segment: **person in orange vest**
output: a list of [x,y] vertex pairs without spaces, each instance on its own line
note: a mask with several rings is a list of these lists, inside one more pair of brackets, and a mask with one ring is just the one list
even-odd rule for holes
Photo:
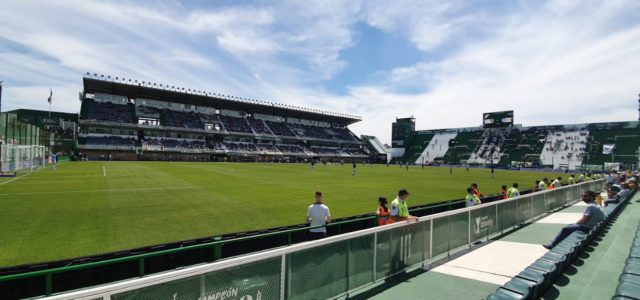
[[480,192],[477,184],[472,182],[471,187],[473,191],[473,195],[474,194],[479,198],[483,197],[482,196],[481,192]]
[[390,217],[390,210],[386,207],[387,201],[388,200],[384,197],[379,197],[378,202],[379,202],[379,206],[376,212],[377,219],[378,223],[380,226],[389,224],[393,223],[393,221]]

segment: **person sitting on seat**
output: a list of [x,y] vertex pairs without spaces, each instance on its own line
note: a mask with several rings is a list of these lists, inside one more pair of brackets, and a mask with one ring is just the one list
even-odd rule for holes
[[592,191],[585,191],[582,195],[582,201],[588,204],[586,209],[581,218],[576,224],[569,224],[562,228],[556,237],[549,243],[542,245],[547,249],[551,249],[561,242],[572,233],[578,230],[586,233],[593,229],[598,223],[605,219],[604,211],[595,203],[596,194]]
[[629,194],[630,193],[629,188],[627,183],[622,183],[619,189],[615,186],[612,187],[611,192],[612,195],[606,200],[604,204],[606,206],[611,203],[618,203],[626,198]]

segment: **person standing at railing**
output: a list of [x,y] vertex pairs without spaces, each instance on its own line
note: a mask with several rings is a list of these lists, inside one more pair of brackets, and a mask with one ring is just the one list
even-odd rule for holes
[[388,209],[386,205],[388,200],[384,197],[379,197],[378,202],[379,202],[379,206],[377,210],[376,211],[377,221],[379,226],[390,224],[394,222],[391,219],[389,207]]
[[587,233],[596,226],[596,225],[605,218],[603,210],[595,203],[596,194],[592,191],[585,191],[582,195],[582,201],[586,203],[587,207],[580,220],[575,224],[571,224],[564,226],[552,242],[542,245],[547,249],[551,249],[557,245],[573,232],[577,230]]
[[568,180],[569,184],[572,185],[576,184],[576,182],[573,174],[571,174]]
[[475,193],[473,188],[471,187],[470,186],[467,190],[467,195],[465,199],[466,207],[469,207],[481,204],[481,200],[479,198]]
[[553,185],[553,188],[557,188],[562,186],[561,181],[562,181],[562,177],[557,177],[551,184],[552,187]]
[[537,181],[538,185],[538,191],[543,191],[547,189],[547,187],[548,179],[544,177],[542,181]]
[[393,222],[406,221],[412,221],[417,219],[416,217],[409,214],[408,207],[406,200],[410,193],[405,189],[401,189],[398,193],[398,195],[392,202],[390,211],[390,215]]
[[507,187],[506,185],[502,185],[501,188],[501,200],[509,199],[508,198],[508,192]]
[[[322,203],[323,195],[321,191],[315,191],[315,202],[311,205],[308,208],[306,219],[306,223],[313,227],[323,226],[331,222],[331,217],[329,209],[326,205]],[[309,240],[315,240],[320,239],[326,237],[326,227],[321,227],[317,228],[313,228],[309,230]]]
[[478,187],[477,183],[472,183],[471,186],[472,189],[474,194],[476,195],[478,199],[482,197],[482,195]]
[[520,196],[520,193],[518,189],[518,183],[513,183],[512,187],[508,189],[507,194],[508,198],[512,198],[515,197]]

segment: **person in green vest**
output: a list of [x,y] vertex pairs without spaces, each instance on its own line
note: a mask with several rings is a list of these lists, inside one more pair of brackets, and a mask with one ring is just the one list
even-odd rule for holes
[[591,173],[587,173],[586,178],[585,176],[585,181],[590,181],[592,180],[592,176]]
[[409,195],[409,193],[406,189],[402,189],[398,191],[398,196],[393,200],[391,204],[390,215],[395,222],[404,221],[414,221],[418,218],[409,214],[408,205],[406,201]]
[[568,180],[569,184],[571,185],[576,184],[576,182],[573,174],[571,174]]
[[518,186],[519,186],[517,182],[515,183],[513,183],[512,187],[507,190],[507,194],[508,198],[512,198],[515,197],[520,196],[520,191],[519,193]]
[[580,175],[578,179],[578,183],[584,182],[585,174],[584,173],[580,174]]
[[473,188],[469,187],[467,190],[467,194],[465,199],[466,207],[469,207],[481,204],[481,201],[475,193]]

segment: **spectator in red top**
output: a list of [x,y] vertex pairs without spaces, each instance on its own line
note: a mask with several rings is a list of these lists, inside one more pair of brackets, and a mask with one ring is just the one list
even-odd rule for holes
[[508,198],[507,186],[506,185],[502,185],[501,190],[501,199],[503,199],[503,200]]

